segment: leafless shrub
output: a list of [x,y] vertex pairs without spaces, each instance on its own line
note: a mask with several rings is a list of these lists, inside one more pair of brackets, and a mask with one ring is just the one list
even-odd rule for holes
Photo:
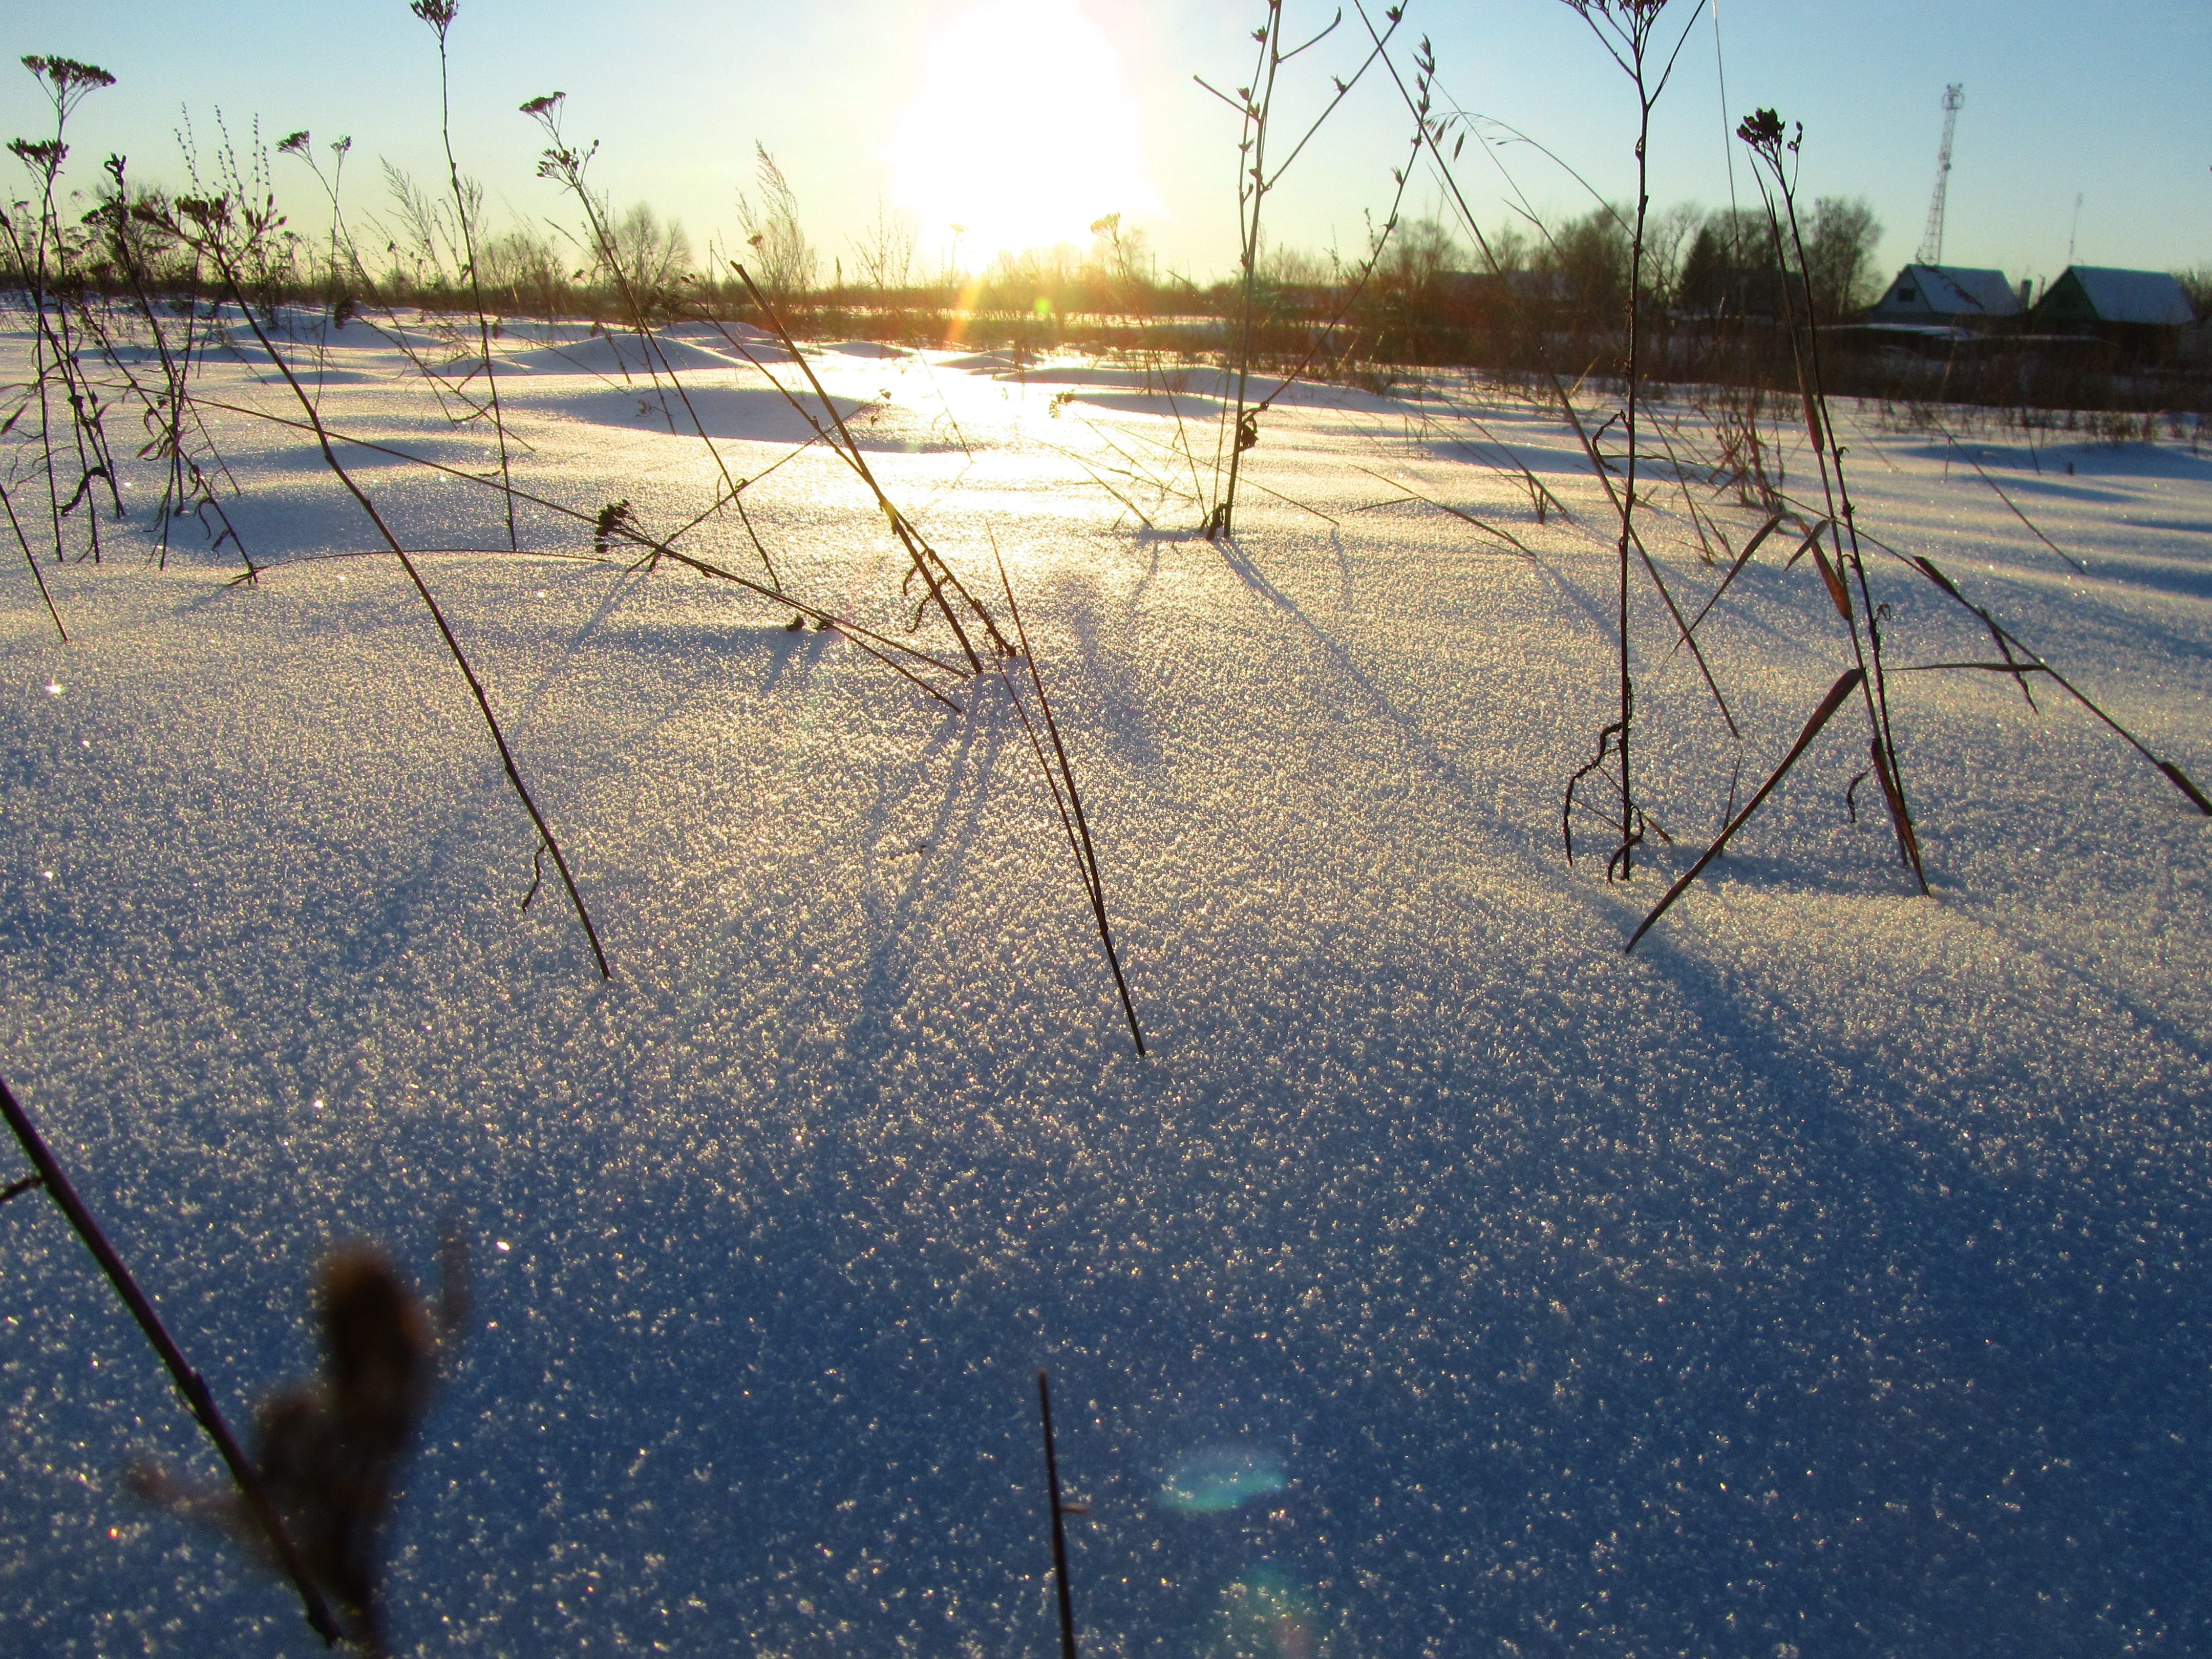
[[781,299],[805,292],[816,283],[820,258],[807,237],[799,219],[796,194],[785,174],[764,145],[756,143],[756,185],[758,199],[739,193],[738,221],[752,253],[746,262],[769,295]]

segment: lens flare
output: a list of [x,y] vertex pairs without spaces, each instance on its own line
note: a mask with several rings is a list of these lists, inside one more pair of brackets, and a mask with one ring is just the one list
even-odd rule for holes
[[1214,1448],[1194,1452],[1177,1462],[1158,1493],[1161,1506],[1178,1513],[1200,1515],[1224,1513],[1253,1498],[1284,1491],[1288,1482],[1283,1461],[1273,1454],[1234,1448]]
[[1208,1659],[1323,1659],[1334,1644],[1316,1641],[1316,1617],[1310,1600],[1293,1577],[1272,1561],[1260,1561],[1223,1589],[1213,1616],[1206,1650]]

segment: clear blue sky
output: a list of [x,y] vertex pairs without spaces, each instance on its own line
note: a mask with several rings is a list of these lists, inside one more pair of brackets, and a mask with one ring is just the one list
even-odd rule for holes
[[[552,187],[532,176],[538,135],[515,106],[543,91],[566,90],[571,136],[604,141],[594,177],[621,204],[644,198],[687,223],[696,241],[731,237],[757,138],[785,165],[815,240],[833,256],[900,185],[897,151],[955,108],[975,119],[973,178],[1001,199],[1082,216],[1123,206],[1176,267],[1202,276],[1225,272],[1234,258],[1234,116],[1192,83],[1194,72],[1231,88],[1245,78],[1260,0],[997,0],[997,16],[1078,13],[1031,39],[1016,24],[988,64],[958,25],[980,0],[783,0],[785,3],[464,0],[452,37],[457,147],[464,167],[514,213],[558,214]],[[1946,82],[1964,82],[1946,259],[2047,278],[2063,268],[2078,192],[2080,262],[2161,268],[2212,264],[2212,3],[2138,0],[2124,5],[1901,0],[1724,0],[1718,15],[1729,99],[1721,102],[1709,4],[1663,105],[1653,146],[1654,204],[1729,200],[1725,132],[1756,104],[1806,123],[1805,190],[1867,197],[1884,225],[1883,264],[1911,258],[1928,207]],[[380,156],[434,181],[439,173],[434,46],[403,0],[14,2],[0,46],[90,59],[119,77],[84,106],[71,136],[77,179],[118,149],[140,177],[179,180],[173,129],[188,106],[204,143],[218,106],[241,138],[258,114],[267,141],[299,127],[356,139],[349,206],[356,213],[380,207]],[[1632,108],[1626,83],[1560,0],[1409,0],[1404,40],[1430,34],[1456,101],[1524,129],[1617,200],[1632,187]],[[1384,203],[1409,125],[1386,81],[1363,85],[1284,183],[1275,222],[1284,242],[1358,248],[1364,209]],[[990,185],[994,167],[1042,147],[1075,157],[1133,143],[1144,185],[1097,184],[1137,201],[1088,202],[1083,186]],[[1357,59],[1356,17],[1284,74],[1294,110]],[[1579,211],[1580,188],[1533,149],[1501,155],[1547,211]],[[0,75],[0,133],[37,135],[46,117],[29,76]],[[1462,177],[1486,224],[1506,216],[1498,178],[1469,145]],[[283,162],[283,200],[303,227],[319,220],[319,199],[296,163]],[[1098,115],[1099,87],[1118,82],[1128,103],[1117,126]],[[1329,7],[1288,0],[1289,30],[1326,23]],[[922,240],[935,251],[948,234],[929,222]]]

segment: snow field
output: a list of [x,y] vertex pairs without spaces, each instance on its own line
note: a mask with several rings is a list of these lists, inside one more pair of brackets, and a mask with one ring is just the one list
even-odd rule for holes
[[[550,884],[527,910],[530,830],[451,663],[401,573],[385,557],[306,562],[221,585],[238,568],[173,544],[165,572],[142,568],[127,526],[105,567],[47,567],[76,643],[62,647],[20,569],[2,594],[6,1070],[219,1395],[244,1420],[251,1401],[312,1358],[303,1287],[330,1243],[356,1233],[427,1272],[441,1216],[459,1217],[475,1245],[478,1300],[392,1529],[392,1624],[402,1652],[1042,1652],[1052,1639],[1033,1370],[1049,1364],[1065,1478],[1093,1514],[1072,1524],[1085,1650],[1109,1654],[2189,1653],[2210,1627],[2203,1314],[2209,1094],[2207,821],[2077,707],[1991,675],[1902,676],[1899,729],[1935,899],[1911,895],[1845,712],[1706,878],[1625,960],[1620,945],[1719,824],[1735,750],[1661,612],[1638,597],[1640,764],[1674,837],[1626,889],[1558,837],[1559,792],[1609,716],[1613,556],[1601,495],[1562,422],[1490,394],[1482,417],[1574,510],[1540,526],[1516,484],[1444,439],[1451,417],[1373,396],[1302,390],[1264,420],[1238,538],[1203,541],[1175,477],[1168,401],[1139,374],[943,355],[815,356],[890,497],[994,601],[1002,550],[1097,830],[1108,898],[1153,1056],[1132,1054],[1057,822],[1006,691],[963,684],[957,716],[830,634],[786,632],[787,611],[668,567],[434,553],[422,559],[563,844],[617,966],[604,986]],[[0,1610],[27,1652],[307,1652],[297,1607],[214,1540],[133,1503],[121,1464],[139,1452],[210,1474],[213,1462],[80,1246],[33,1197],[0,1214]],[[2212,462],[2177,445],[1973,452],[2051,539],[2089,562],[2085,578],[2044,547],[1943,440],[1885,432],[1866,410],[1852,446],[1859,519],[1926,555],[2200,782],[2212,774]],[[902,571],[867,494],[749,369],[685,361],[686,382],[794,593],[900,638]],[[503,386],[524,488],[592,512],[628,498],[659,534],[711,499],[715,465],[676,434],[603,339],[523,347]],[[1742,790],[1762,778],[1849,655],[1824,591],[1775,549],[1747,568],[1701,635],[1745,734]],[[367,550],[369,529],[296,434],[231,416],[217,428],[245,492],[231,510],[257,559]],[[389,349],[334,347],[324,418],[350,434],[481,471],[482,431],[444,423]],[[343,449],[410,545],[490,550],[504,538],[494,496],[467,483]],[[1876,563],[1899,661],[1980,659],[1978,624]],[[1536,550],[1521,559],[1418,501],[1379,507],[1398,481],[1504,527]],[[1072,459],[1152,471],[1140,524]],[[757,556],[718,518],[679,544],[750,576]],[[250,364],[210,370],[207,394],[281,408]],[[587,554],[590,528],[523,514],[526,546]],[[1717,580],[1668,538],[1666,571],[1700,604]],[[1210,445],[1203,377],[1177,395]],[[538,357],[607,348],[591,374]]]

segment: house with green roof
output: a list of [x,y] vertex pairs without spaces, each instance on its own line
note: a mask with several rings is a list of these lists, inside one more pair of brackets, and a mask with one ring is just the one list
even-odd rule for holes
[[2076,265],[2051,283],[2033,309],[2030,325],[2037,333],[2093,335],[2111,341],[2128,358],[2153,361],[2169,360],[2179,347],[2182,331],[2197,322],[2193,307],[2175,276],[2166,272]]

